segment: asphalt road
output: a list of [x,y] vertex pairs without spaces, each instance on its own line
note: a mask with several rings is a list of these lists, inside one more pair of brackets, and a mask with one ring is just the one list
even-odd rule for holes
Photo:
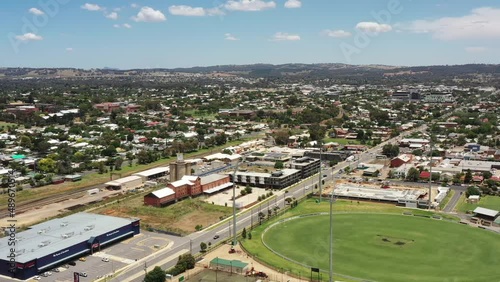
[[[174,266],[177,260],[179,252],[190,252],[193,254],[200,252],[200,243],[202,242],[214,244],[227,241],[234,235],[233,221],[231,219],[209,230],[205,230],[191,234],[185,237],[185,241],[175,245],[172,249],[165,250],[161,250],[149,257],[145,258],[130,266],[118,276],[109,281],[117,282],[128,281],[138,282],[143,281],[145,269],[149,271],[155,266],[160,266],[164,269],[168,269]],[[288,192],[282,191],[275,193],[276,197],[257,205],[237,216],[237,230],[239,231],[259,221],[259,212],[263,212],[267,218],[267,210],[272,209],[276,206],[283,210],[285,197],[294,197],[298,199],[303,197],[310,192],[319,181],[320,177],[328,181],[332,180],[341,175],[340,171],[353,164],[367,162],[375,157],[385,144],[393,144],[415,131],[423,131],[427,128],[426,124],[409,131],[404,132],[399,136],[383,142],[377,146],[370,149],[362,153],[356,155],[356,160],[352,162],[343,162],[339,164],[331,169],[324,169],[319,175],[308,178],[288,189]],[[416,184],[428,187],[428,183],[412,183],[412,185]],[[462,187],[452,187],[452,189],[465,189]],[[456,204],[457,199],[453,196],[452,201]],[[219,239],[214,239],[215,234],[219,236]],[[326,173],[327,177],[323,177]]]

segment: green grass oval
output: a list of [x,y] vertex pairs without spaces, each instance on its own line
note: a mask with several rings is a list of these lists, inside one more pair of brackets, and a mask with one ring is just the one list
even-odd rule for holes
[[[377,281],[437,281],[441,282],[470,281],[500,281],[500,236],[492,232],[454,223],[425,218],[397,215],[363,214],[334,214],[334,253],[333,258],[334,272]],[[312,216],[284,222],[267,230],[263,237],[264,242],[275,251],[298,262],[328,270],[329,254],[329,216]]]

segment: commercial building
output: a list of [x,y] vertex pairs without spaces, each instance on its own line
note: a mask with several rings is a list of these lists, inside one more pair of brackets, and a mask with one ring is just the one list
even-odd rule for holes
[[304,179],[315,174],[319,172],[320,166],[320,160],[307,157],[304,157],[293,160],[290,165],[290,168],[300,170],[302,180],[303,179]]
[[427,203],[424,199],[426,192],[422,190],[412,189],[403,190],[371,188],[355,185],[340,185],[333,190],[334,196],[350,199],[359,199],[392,203],[393,203],[407,207],[415,208],[419,206],[426,205]]
[[[88,213],[77,213],[66,217],[52,220],[32,226],[28,230],[15,234],[15,246],[9,246],[10,235],[0,239],[0,274],[24,280],[87,254],[91,254],[112,243],[131,237],[140,233],[140,219],[127,219]],[[11,262],[7,258],[14,252],[14,257]],[[15,273],[9,272],[14,265]],[[12,253],[12,248],[16,249]]]
[[236,172],[236,179],[233,179],[233,174],[230,173],[231,181],[241,185],[250,185],[255,187],[277,189],[282,189],[300,181],[301,177],[301,171],[296,169],[283,169],[283,170],[271,173],[242,172]]
[[397,157],[392,159],[391,162],[390,167],[399,167],[405,164],[407,164],[411,162],[413,158],[413,155],[411,154],[402,154]]
[[107,182],[106,181],[105,185],[107,189],[118,190],[127,190],[134,189],[143,185],[143,180],[141,176],[129,176],[127,177],[126,177]]

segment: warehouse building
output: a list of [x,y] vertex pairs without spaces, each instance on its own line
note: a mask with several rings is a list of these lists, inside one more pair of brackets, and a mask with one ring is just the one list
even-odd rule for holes
[[203,194],[210,194],[227,189],[233,186],[228,175],[213,174],[205,177],[193,176],[184,175],[180,180],[168,184],[168,187],[154,191],[144,196],[144,204],[159,207],[166,205],[186,197],[194,197]]
[[159,167],[155,168],[144,171],[137,173],[131,175],[135,176],[139,176],[141,177],[143,182],[149,181],[152,180],[165,176],[169,173],[169,167]]
[[[126,239],[140,233],[140,219],[127,219],[88,213],[77,213],[66,217],[52,220],[33,226],[25,231],[15,234],[15,246],[9,246],[10,235],[0,239],[0,275],[7,276],[24,280],[87,254],[91,254],[112,243]],[[7,259],[12,253],[11,248],[15,248],[12,262]]]
[[105,185],[107,189],[118,190],[130,190],[142,186],[143,182],[143,178],[140,176],[135,176],[137,175],[133,176],[130,176],[118,179],[105,183]]

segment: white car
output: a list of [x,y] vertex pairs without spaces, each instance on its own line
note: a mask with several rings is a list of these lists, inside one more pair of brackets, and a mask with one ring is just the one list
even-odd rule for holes
[[109,258],[104,257],[103,259],[102,257],[102,261],[105,262],[109,262]]
[[35,276],[33,277],[32,278],[32,279],[37,280],[41,280],[41,277],[39,276]]

